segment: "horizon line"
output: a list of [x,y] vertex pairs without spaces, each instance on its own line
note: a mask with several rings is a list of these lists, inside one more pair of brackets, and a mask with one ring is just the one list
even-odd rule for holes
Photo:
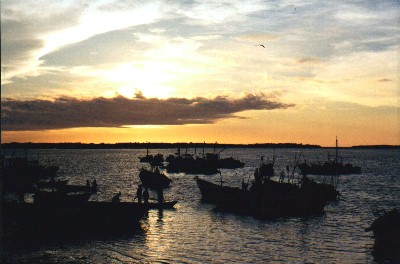
[[[186,146],[187,145],[204,145],[210,147],[223,146],[238,147],[257,147],[268,146],[275,147],[273,146],[282,147],[292,147],[315,148],[335,148],[335,146],[323,146],[316,144],[309,144],[288,142],[278,143],[220,143],[216,142],[212,143],[202,142],[142,142],[123,142],[107,143],[103,142],[97,143],[92,142],[88,143],[82,142],[9,142],[5,143],[1,143],[0,148],[14,145],[42,145],[46,145],[50,146],[55,145],[62,145],[66,146],[70,145],[93,146],[102,146],[107,145],[111,146],[126,145],[136,145],[141,146],[146,145],[153,146],[160,145],[165,146],[182,145]],[[370,145],[364,145],[342,146],[337,146],[340,148],[400,148],[400,145],[382,144],[374,144]]]

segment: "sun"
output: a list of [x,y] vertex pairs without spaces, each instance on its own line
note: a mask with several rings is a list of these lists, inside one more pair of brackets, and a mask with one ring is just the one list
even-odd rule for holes
[[119,84],[119,88],[117,88],[117,93],[123,96],[130,98],[134,97],[138,90],[147,98],[168,98],[175,90],[171,85],[171,83],[175,78],[169,69],[171,69],[165,63],[154,61],[146,61],[139,64],[131,63],[121,65],[112,70],[112,72],[107,79]]

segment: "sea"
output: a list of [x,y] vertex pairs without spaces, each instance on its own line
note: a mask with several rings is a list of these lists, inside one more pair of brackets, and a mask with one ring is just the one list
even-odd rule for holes
[[[337,187],[341,196],[326,206],[322,214],[303,217],[290,217],[271,220],[257,220],[252,217],[219,212],[215,210],[213,205],[201,203],[201,195],[194,179],[196,175],[174,174],[165,173],[173,180],[170,188],[164,191],[165,200],[178,200],[174,210],[150,210],[141,221],[139,229],[131,233],[102,236],[102,230],[98,230],[97,234],[89,237],[85,236],[50,237],[46,236],[9,238],[3,241],[2,249],[4,262],[9,263],[379,263],[385,261],[385,257],[375,255],[373,247],[374,243],[373,234],[365,231],[378,216],[393,208],[400,209],[400,149],[363,149],[341,148],[339,154],[345,163],[351,163],[362,168],[362,174],[339,176]],[[91,196],[91,201],[110,201],[115,194],[122,192],[121,201],[133,201],[140,180],[138,176],[140,168],[151,168],[148,164],[139,162],[139,157],[146,155],[146,149],[45,149],[26,151],[28,157],[39,160],[42,165],[59,165],[58,179],[69,179],[69,183],[85,185],[87,180],[96,180],[99,187],[97,193]],[[202,178],[216,183],[222,180],[224,185],[240,187],[242,180],[252,182],[255,169],[260,165],[262,155],[265,162],[276,156],[275,171],[277,176],[288,165],[292,168],[296,161],[324,162],[329,154],[334,154],[335,149],[329,148],[308,149],[232,148],[221,151],[221,157],[233,157],[245,162],[245,167],[238,169],[221,169],[221,175],[197,175]],[[162,153],[165,157],[176,152],[176,149],[150,149],[150,154]],[[6,150],[5,155],[25,155],[25,151],[18,150]],[[331,177],[321,176],[313,176],[315,180],[329,182]],[[214,151],[213,149],[197,150],[197,154]],[[194,154],[195,149],[187,149],[180,152]],[[157,198],[156,192],[150,192],[150,198]],[[388,259],[394,263],[400,260]],[[24,198],[29,201],[28,195]]]

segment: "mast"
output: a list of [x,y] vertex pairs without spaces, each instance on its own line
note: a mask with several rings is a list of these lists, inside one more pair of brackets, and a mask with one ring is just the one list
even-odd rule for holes
[[335,156],[335,163],[339,162],[338,161],[338,140],[336,135],[336,141]]

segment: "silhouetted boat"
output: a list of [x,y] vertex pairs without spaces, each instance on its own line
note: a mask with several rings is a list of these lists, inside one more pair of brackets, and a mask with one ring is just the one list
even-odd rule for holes
[[144,206],[149,209],[170,209],[174,208],[175,204],[179,201],[174,200],[176,201],[166,201],[162,203],[155,202],[143,203],[142,202],[143,206]]
[[63,187],[66,186],[66,185],[69,180],[49,180],[51,181],[45,180],[47,181],[38,181],[36,184],[37,187],[40,188],[53,188],[58,189]]
[[43,191],[36,191],[33,195],[33,199],[35,203],[57,204],[74,204],[86,202],[90,198],[91,194],[90,192],[76,193],[68,193],[61,191],[55,191],[51,190],[49,191],[45,191],[41,190]]
[[166,167],[168,173],[180,173],[182,172],[188,174],[199,174],[210,175],[215,174],[219,172],[216,162],[212,162],[205,157],[194,157],[190,154],[186,154],[181,156],[177,156],[174,158],[169,158],[170,161]]
[[259,168],[258,169],[259,173],[261,177],[269,177],[267,178],[274,176],[275,172],[274,173],[275,155],[274,153],[272,161],[268,160],[267,163],[264,163],[264,156],[261,157],[261,163]]
[[224,199],[226,194],[238,196],[241,195],[247,195],[247,191],[237,188],[233,187],[223,186],[221,183],[220,185],[204,180],[196,176],[195,178],[201,194],[202,196],[202,201],[208,203],[216,204],[219,200]]
[[244,167],[244,163],[232,157],[224,158],[220,158],[220,154],[224,149],[218,152],[208,153],[204,153],[204,148],[202,154],[196,156],[191,154],[186,153],[181,155],[179,147],[176,155],[169,155],[166,159],[168,163],[166,167],[168,173],[176,173],[197,174],[212,175],[220,172],[219,169],[222,168],[231,169]]
[[157,154],[153,156],[154,155],[149,154],[149,150],[147,148],[147,151],[146,156],[140,157],[139,156],[140,162],[145,162],[149,163],[153,166],[162,166],[164,161],[164,158],[162,154]]
[[62,186],[58,189],[64,192],[79,192],[96,193],[97,191],[97,185],[71,185],[67,184],[67,185]]
[[330,202],[336,200],[337,196],[339,195],[339,191],[335,188],[335,185],[326,183],[320,183],[308,178],[308,177],[304,176],[301,180],[301,187],[303,191],[308,193],[319,199],[322,199],[328,202]]
[[140,170],[139,177],[143,186],[146,187],[155,189],[162,188],[168,188],[172,180],[162,173],[156,167],[155,171],[150,171],[143,168]]
[[58,170],[58,166],[44,166],[39,164],[38,160],[30,160],[26,157],[17,157],[13,156],[8,158],[2,157],[1,161],[2,179],[3,189],[4,193],[15,193],[22,194],[27,192],[31,192],[34,190],[34,186],[39,180],[44,179],[55,176]]
[[206,161],[216,166],[216,168],[234,169],[237,168],[243,168],[245,164],[242,162],[238,160],[233,158],[234,157],[222,158],[220,156],[220,152],[218,153],[206,153],[205,156]]
[[301,170],[302,174],[327,175],[338,175],[357,174],[361,174],[361,167],[355,166],[349,163],[343,164],[342,157],[339,162],[338,149],[338,142],[336,137],[336,144],[335,159],[326,161],[322,164],[311,163],[309,164],[306,162],[297,165],[300,170]]
[[142,204],[122,202],[118,203],[104,202],[83,202],[74,204],[66,203],[9,203],[3,204],[3,221],[5,229],[18,228],[28,231],[35,229],[46,230],[57,232],[102,232],[109,229],[117,230],[128,229],[135,227],[148,209]]
[[58,170],[58,166],[45,166],[40,164],[38,160],[31,160],[26,157],[19,157],[14,156],[3,159],[3,170],[4,176],[22,177],[23,176],[32,178],[36,180],[52,177],[56,176]]
[[216,204],[217,209],[240,214],[251,215],[257,218],[266,219],[291,216],[300,216],[321,213],[328,200],[320,194],[320,191],[309,186],[307,187],[298,186],[294,184],[273,181],[266,179],[263,183],[255,184],[248,190],[220,185],[209,182],[196,177],[197,184],[200,190],[204,202]]
[[392,211],[387,212],[383,215],[374,220],[374,221],[370,227],[365,229],[368,231],[373,231],[375,241],[374,248],[381,253],[391,254],[396,252],[400,258],[400,213],[395,209],[390,210]]
[[245,164],[246,163],[240,162],[242,161],[236,159],[232,157],[227,157],[229,158],[220,158],[218,161],[218,168],[224,168],[228,169],[243,168]]

